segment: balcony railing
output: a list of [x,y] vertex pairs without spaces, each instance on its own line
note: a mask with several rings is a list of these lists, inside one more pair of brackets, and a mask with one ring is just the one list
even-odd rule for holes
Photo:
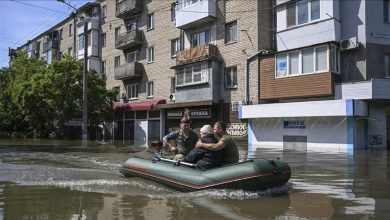
[[142,44],[142,31],[137,29],[129,31],[126,33],[121,34],[115,38],[115,45],[116,49],[120,49],[123,50],[128,49],[135,46]]
[[218,59],[219,57],[218,52],[218,48],[214,45],[211,44],[207,45],[202,45],[182,51],[178,52],[176,56],[176,63],[179,64],[204,60],[211,59]]
[[124,17],[134,15],[142,12],[142,0],[124,0],[116,4],[116,16],[119,17]]
[[49,39],[47,42],[43,43],[43,52],[47,51],[51,49],[58,49],[58,40],[54,39]]
[[126,80],[135,78],[143,76],[142,75],[142,64],[137,62],[130,62],[132,63],[127,63],[123,65],[114,68],[114,76],[115,80]]

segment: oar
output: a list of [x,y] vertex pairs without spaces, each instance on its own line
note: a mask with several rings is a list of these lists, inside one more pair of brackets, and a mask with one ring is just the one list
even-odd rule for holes
[[179,165],[183,165],[191,167],[197,167],[197,165],[195,164],[185,162],[172,160],[170,159],[163,158],[159,158],[159,160],[168,162],[175,163]]

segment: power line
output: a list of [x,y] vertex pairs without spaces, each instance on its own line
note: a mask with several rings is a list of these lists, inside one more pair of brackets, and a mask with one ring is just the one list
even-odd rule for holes
[[57,11],[56,11],[52,9],[47,8],[35,5],[23,2],[15,0],[11,0],[9,1],[15,2],[20,4],[24,4],[30,6],[43,9],[55,12],[57,13],[68,14],[68,13]]

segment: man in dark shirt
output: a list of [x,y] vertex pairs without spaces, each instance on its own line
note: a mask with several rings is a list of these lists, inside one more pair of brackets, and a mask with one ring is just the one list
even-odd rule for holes
[[236,163],[239,161],[239,154],[237,146],[233,139],[227,134],[226,129],[227,126],[225,122],[221,121],[219,121],[214,124],[214,135],[219,139],[218,143],[212,144],[214,143],[204,143],[200,140],[196,143],[196,147],[204,148],[209,150],[216,151],[221,151],[223,159],[223,163],[225,164],[229,164]]

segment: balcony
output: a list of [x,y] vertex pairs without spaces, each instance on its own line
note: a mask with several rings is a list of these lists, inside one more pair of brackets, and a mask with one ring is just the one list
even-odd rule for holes
[[58,40],[56,39],[49,39],[47,42],[43,43],[43,52],[45,52],[51,49],[58,49]]
[[218,50],[217,46],[210,44],[208,45],[202,45],[182,51],[178,52],[176,56],[176,64],[182,64],[200,61],[209,59],[213,59],[218,60]]
[[9,57],[12,57],[16,55],[17,51],[16,49],[9,48],[9,55],[8,53]]
[[131,63],[127,63],[118,67],[115,67],[114,72],[114,76],[115,80],[125,80],[137,78],[142,76],[142,64],[137,62],[133,62]]
[[185,7],[181,8],[180,7],[184,3],[179,3],[179,7],[176,11],[176,27],[179,28],[183,29],[184,28],[188,28],[199,25],[199,24],[213,20],[217,17],[217,4],[215,0],[203,0]]
[[122,1],[117,3],[116,6],[116,17],[123,18],[124,18],[127,16],[131,16],[142,12],[142,0],[124,0]]
[[123,50],[128,49],[135,46],[142,44],[142,31],[137,29],[129,31],[126,33],[121,34],[115,38],[115,45],[116,49],[120,49]]

